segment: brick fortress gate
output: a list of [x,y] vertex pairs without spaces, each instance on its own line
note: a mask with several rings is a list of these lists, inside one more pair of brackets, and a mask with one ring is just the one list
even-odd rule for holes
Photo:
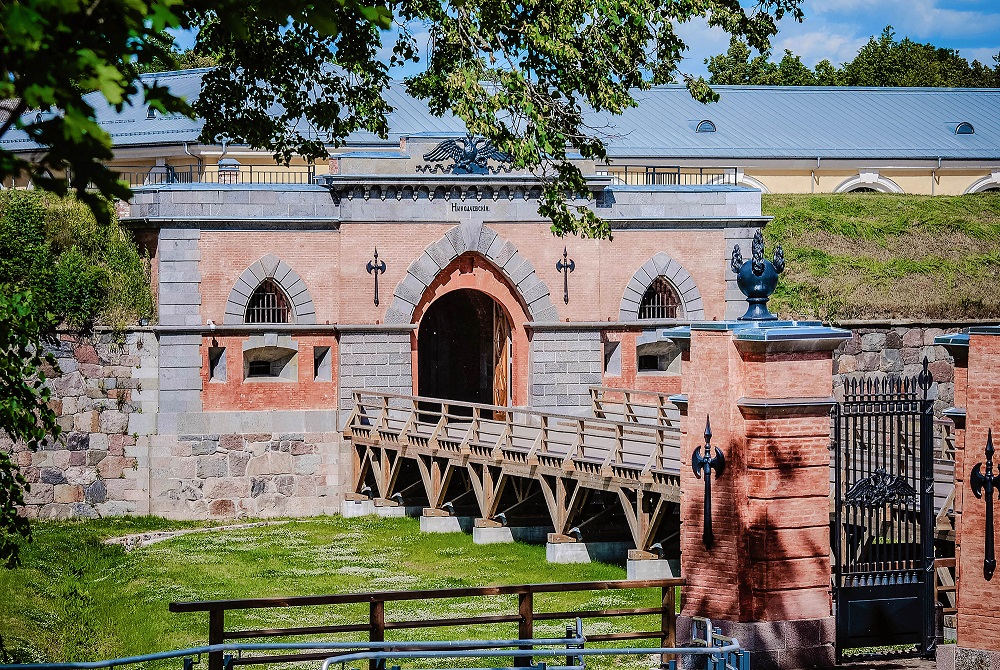
[[[132,333],[121,343],[66,342],[57,354],[66,374],[52,384],[66,437],[51,450],[17,456],[35,486],[27,513],[45,517],[146,512],[179,518],[335,513],[353,488],[350,447],[341,435],[357,389],[371,388],[407,395],[427,389],[461,399],[580,414],[591,411],[590,388],[606,383],[667,393],[679,391],[683,349],[662,336],[661,329],[699,319],[723,319],[739,310],[722,260],[734,243],[745,245],[763,221],[758,191],[729,185],[617,186],[584,162],[595,206],[612,223],[615,241],[556,239],[536,210],[541,186],[530,177],[495,164],[484,174],[454,174],[445,166],[428,165],[421,157],[447,138],[404,140],[397,155],[347,153],[334,157],[332,174],[320,185],[164,183],[139,187],[125,220],[150,256],[159,313],[156,324]],[[573,261],[574,271],[559,272],[558,261]]]
[[[483,542],[527,538],[548,542],[554,561],[629,555],[631,576],[676,574],[678,567],[688,581],[681,626],[703,615],[744,641],[765,664],[799,668],[833,660],[829,560],[831,351],[851,334],[810,324],[773,323],[765,328],[732,321],[747,308],[727,262],[735,245],[749,258],[751,237],[763,224],[759,191],[726,185],[621,186],[591,175],[592,206],[613,225],[614,241],[555,239],[536,211],[540,188],[529,176],[499,170],[459,176],[419,160],[438,140],[402,142],[398,156],[342,154],[322,185],[164,184],[139,189],[127,220],[152,255],[160,323],[129,335],[123,346],[67,342],[59,353],[65,375],[53,384],[67,433],[64,442],[44,452],[17,454],[34,487],[27,514],[51,517],[145,512],[182,518],[419,511],[431,531],[469,529]],[[691,472],[707,418],[728,465],[713,487],[714,543],[705,543],[704,480]],[[452,402],[408,402],[417,393]]]

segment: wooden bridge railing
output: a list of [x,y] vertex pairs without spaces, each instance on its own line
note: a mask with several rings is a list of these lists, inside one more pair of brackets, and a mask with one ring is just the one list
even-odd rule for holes
[[654,391],[597,386],[590,387],[592,413],[595,418],[608,418],[633,423],[644,423],[679,428],[679,410],[669,399],[670,394]]
[[[676,610],[675,589],[684,585],[684,579],[602,581],[380,592],[170,603],[169,610],[176,613],[209,612],[208,643],[212,645],[243,639],[328,635],[340,633],[366,633],[369,641],[384,641],[387,630],[420,629],[503,623],[518,623],[518,639],[526,640],[534,637],[533,621],[542,621],[641,616],[652,616],[658,619],[657,629],[586,636],[588,642],[642,639],[657,639],[661,647],[676,647]],[[367,621],[352,624],[282,628],[226,630],[226,613],[244,610],[277,609],[369,603]],[[477,616],[412,620],[397,620],[386,614],[386,604],[410,601],[435,601],[462,598],[483,598],[516,594],[518,605],[516,613],[498,613]],[[659,605],[654,607],[558,611],[537,611],[534,596],[538,594],[580,592],[626,589],[660,589]],[[248,656],[231,659],[234,665],[250,665],[321,660],[334,655],[329,651],[278,655]],[[223,670],[223,653],[209,653],[209,670]],[[280,617],[289,618],[287,612]]]
[[[651,481],[658,475],[676,477],[680,466],[679,440],[680,432],[679,422],[670,418],[648,423],[627,417],[620,420],[559,414],[519,407],[507,407],[363,390],[354,392],[354,406],[344,432],[351,438],[360,438],[371,443],[392,444],[424,450],[434,455],[472,456],[500,463],[536,464],[569,472]],[[663,406],[663,416],[668,417],[669,407]]]

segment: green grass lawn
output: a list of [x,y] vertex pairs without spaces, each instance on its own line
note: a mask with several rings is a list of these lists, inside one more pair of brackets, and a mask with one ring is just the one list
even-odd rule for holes
[[762,212],[775,218],[763,229],[769,251],[778,243],[784,246],[787,268],[771,301],[771,310],[785,317],[818,317],[831,320],[900,318],[915,319],[1000,319],[1000,294],[995,285],[1000,269],[1000,194],[989,193],[959,196],[919,196],[873,193],[811,195],[783,194],[763,195]]
[[[220,530],[177,537],[128,552],[103,540],[145,530],[176,529],[208,525],[151,518],[122,518],[93,521],[36,523],[34,541],[23,555],[24,568],[0,572],[0,631],[8,653],[18,662],[95,660],[207,644],[208,613],[172,614],[167,609],[171,601],[221,599],[550,582],[625,579],[623,568],[604,564],[560,565],[546,563],[544,547],[519,544],[477,546],[466,534],[422,534],[415,519],[323,517],[239,530]],[[366,622],[368,605],[247,611],[227,615],[226,630]],[[517,613],[515,596],[434,602],[388,603],[386,621]],[[535,596],[535,611],[647,607],[658,604],[657,590],[541,595]],[[516,623],[485,626],[387,632],[387,639],[517,638]],[[584,630],[590,634],[656,629],[658,617],[586,621]],[[563,622],[536,622],[535,637],[560,637],[566,632]],[[180,667],[178,662],[156,667]]]

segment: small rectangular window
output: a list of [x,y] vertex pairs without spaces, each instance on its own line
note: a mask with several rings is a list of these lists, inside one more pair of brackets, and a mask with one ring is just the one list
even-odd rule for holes
[[661,368],[659,366],[660,360],[659,362],[660,357],[655,355],[639,355],[637,363],[638,363],[637,368],[639,372],[648,371],[657,371]]
[[226,347],[209,347],[209,380],[215,382],[225,382],[227,378],[226,351]]
[[271,363],[270,361],[250,361],[248,368],[248,377],[272,377]]
[[331,347],[327,346],[318,346],[314,348],[314,377],[315,381],[332,381]]

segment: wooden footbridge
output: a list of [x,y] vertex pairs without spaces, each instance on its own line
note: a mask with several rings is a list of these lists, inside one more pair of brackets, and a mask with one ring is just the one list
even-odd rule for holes
[[[677,556],[678,547],[680,484],[680,412],[664,393],[596,387],[591,389],[592,407],[587,417],[524,409],[366,391],[354,392],[354,407],[344,431],[354,450],[354,500],[372,500],[377,507],[421,507],[425,516],[469,517],[480,527],[501,526],[547,528],[549,541],[623,541],[637,548],[634,557]],[[936,427],[935,490],[938,540],[952,542],[953,455],[946,420]]]
[[526,526],[548,528],[550,542],[591,541],[630,541],[642,554],[676,556],[678,551],[680,483],[679,410],[661,393],[596,387],[592,389],[592,415],[584,417],[533,410],[366,391],[354,392],[354,407],[344,430],[354,451],[355,500],[373,500],[376,506],[422,507],[425,516],[474,517],[476,526]]

